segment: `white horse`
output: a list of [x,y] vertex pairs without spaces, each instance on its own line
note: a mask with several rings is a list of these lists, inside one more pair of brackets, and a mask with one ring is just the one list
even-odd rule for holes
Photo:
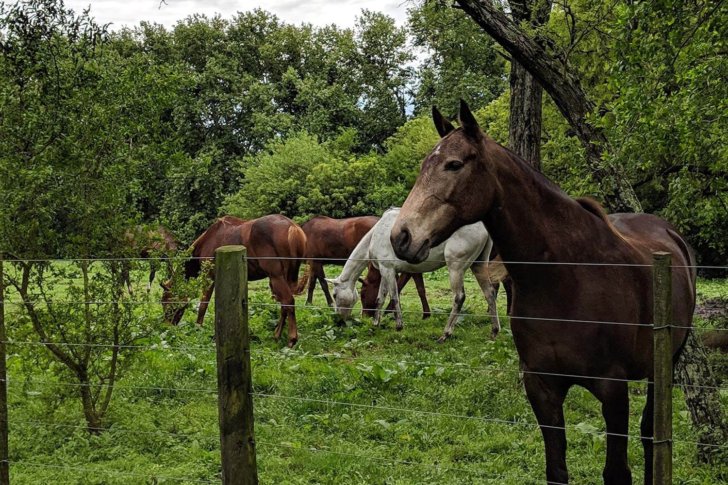
[[488,303],[492,327],[492,337],[496,336],[500,329],[500,324],[496,308],[496,293],[488,269],[488,259],[493,244],[483,224],[480,222],[460,228],[447,240],[431,250],[428,259],[418,264],[411,264],[396,257],[390,241],[391,230],[399,213],[400,208],[390,208],[357,245],[347,261],[341,274],[336,279],[326,279],[334,286],[333,293],[336,312],[345,317],[349,316],[358,298],[355,286],[358,279],[369,261],[381,272],[381,283],[376,303],[374,325],[379,326],[383,303],[387,296],[391,296],[395,306],[396,329],[400,331],[403,327],[401,310],[395,277],[398,272],[421,273],[431,272],[447,265],[453,297],[452,309],[442,336],[439,341],[443,341],[451,335],[465,299],[464,284],[464,273],[467,268],[471,268]]

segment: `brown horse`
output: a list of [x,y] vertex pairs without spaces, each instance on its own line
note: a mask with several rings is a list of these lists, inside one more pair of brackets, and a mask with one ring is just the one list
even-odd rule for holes
[[[570,386],[582,385],[600,400],[607,431],[606,465],[602,474],[605,484],[630,484],[632,480],[627,455],[629,404],[627,380],[653,379],[653,328],[644,325],[653,321],[653,305],[651,263],[653,251],[669,251],[673,257],[672,291],[673,352],[676,359],[690,327],[695,303],[695,273],[693,252],[670,224],[655,216],[644,214],[617,214],[607,217],[599,205],[590,200],[575,200],[513,153],[496,143],[482,132],[466,104],[460,103],[460,128],[456,129],[433,108],[433,119],[442,139],[422,163],[421,171],[390,234],[397,256],[415,263],[426,258],[430,248],[446,239],[460,226],[482,220],[498,248],[513,282],[511,330],[520,359],[526,393],[541,428],[545,444],[547,481],[551,483],[568,483],[563,403]],[[647,402],[643,412],[641,430],[645,459],[645,483],[652,483],[653,386],[648,384]]]
[[[150,268],[147,291],[150,291],[159,266],[159,261],[155,258],[159,257],[166,258],[166,262],[168,277],[172,275],[172,260],[170,259],[177,250],[179,246],[177,241],[171,232],[165,227],[160,225],[152,229],[146,229],[142,226],[138,226],[128,230],[124,234],[125,243],[127,248],[135,258],[153,258],[149,260]],[[126,261],[122,265],[122,277],[130,294],[132,294],[133,290],[131,282],[131,264]]]
[[[281,305],[281,315],[274,333],[275,338],[279,339],[286,321],[288,322],[288,345],[292,347],[297,342],[298,336],[293,295],[301,294],[307,282],[308,272],[300,281],[298,275],[300,266],[305,258],[306,236],[298,225],[283,215],[270,215],[248,221],[229,216],[217,219],[192,245],[192,258],[185,263],[185,278],[197,277],[201,271],[203,259],[214,258],[216,248],[227,245],[243,245],[247,248],[248,264],[248,280],[253,281],[268,278],[270,287],[274,297]],[[203,292],[197,318],[198,325],[202,325],[204,318],[214,287],[214,282]],[[172,302],[171,289],[166,283],[163,301]],[[182,315],[174,315],[174,324],[178,323]],[[211,279],[215,273],[210,272]]]
[[[315,216],[301,226],[307,238],[306,254],[309,261],[311,278],[309,282],[307,304],[311,304],[317,281],[323,290],[328,305],[332,306],[332,300],[325,277],[324,264],[343,266],[351,253],[359,242],[380,219],[375,216],[366,216],[337,219],[324,216]],[[367,276],[362,282],[362,313],[369,316],[373,316],[381,277],[378,270],[370,264]],[[411,278],[414,280],[423,308],[423,318],[430,317],[430,309],[426,297],[422,275],[416,274],[403,273],[398,280],[398,290],[402,289]]]

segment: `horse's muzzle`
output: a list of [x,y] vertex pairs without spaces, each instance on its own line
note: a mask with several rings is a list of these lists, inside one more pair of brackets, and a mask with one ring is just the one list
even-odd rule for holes
[[397,257],[410,263],[415,264],[422,262],[428,257],[430,248],[429,238],[419,244],[413,244],[413,239],[410,231],[404,223],[398,227],[394,227],[390,236],[390,241]]

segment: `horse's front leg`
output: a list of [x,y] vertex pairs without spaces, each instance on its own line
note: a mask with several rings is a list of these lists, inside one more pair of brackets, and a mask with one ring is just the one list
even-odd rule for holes
[[499,317],[497,311],[497,290],[491,282],[487,269],[487,263],[481,263],[472,266],[471,269],[485,297],[488,304],[488,311],[490,315],[492,328],[491,334],[491,338],[495,339],[501,328]]
[[150,262],[150,269],[149,278],[146,290],[148,294],[151,290],[153,282],[156,276],[156,272],[158,267],[157,262],[153,260],[151,261]]
[[198,307],[197,325],[202,326],[204,322],[204,318],[214,289],[214,282],[205,290],[204,290],[200,300],[199,309]]
[[[397,331],[401,331],[403,328],[403,321],[401,308],[400,301],[400,288],[399,282],[395,280],[392,288],[391,289],[391,297],[394,307],[396,327],[395,327]],[[409,275],[404,281],[402,287],[409,279]]]
[[439,338],[438,342],[442,343],[452,335],[456,323],[459,317],[465,300],[464,283],[464,268],[459,265],[448,266],[451,291],[453,292],[453,300],[452,309],[445,327],[443,335]]
[[[375,304],[375,309],[374,326],[378,327],[380,324],[383,311],[382,310],[383,305],[388,295],[392,293],[392,288],[394,288],[396,294],[396,274],[393,270],[389,270],[384,268],[380,268],[381,279],[377,298]],[[396,297],[392,296],[393,300]]]
[[568,484],[568,473],[566,463],[566,443],[565,423],[563,411],[563,403],[568,391],[568,385],[559,378],[534,374],[526,372],[523,378],[524,385],[528,399],[535,414],[543,436],[546,456],[546,475],[548,484]]

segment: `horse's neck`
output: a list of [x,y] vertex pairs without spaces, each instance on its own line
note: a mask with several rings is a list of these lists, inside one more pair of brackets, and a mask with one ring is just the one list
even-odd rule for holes
[[[539,261],[572,262],[598,257],[599,248],[591,243],[605,231],[611,231],[606,223],[584,209],[552,183],[499,146],[504,151],[496,170],[500,191],[493,206],[484,217],[486,227],[504,261]],[[590,234],[589,241],[584,235]]]
[[368,264],[369,247],[372,237],[372,229],[361,239],[350,255],[339,277],[339,281],[348,283],[353,286]]

